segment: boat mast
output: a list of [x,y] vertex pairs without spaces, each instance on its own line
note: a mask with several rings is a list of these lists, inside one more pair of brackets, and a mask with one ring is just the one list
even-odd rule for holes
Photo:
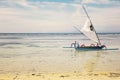
[[[92,22],[84,6],[82,5],[83,8],[87,16],[90,21],[91,25],[93,26]],[[99,42],[98,44],[101,45],[100,39],[99,38],[97,34],[95,28],[94,30]]]

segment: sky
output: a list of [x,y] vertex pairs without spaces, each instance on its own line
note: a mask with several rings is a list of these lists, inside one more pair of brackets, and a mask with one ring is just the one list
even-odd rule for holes
[[120,32],[120,0],[0,0],[0,33],[74,33],[79,32],[72,26],[75,26],[79,28],[79,29],[83,27],[86,21],[87,17],[83,10],[82,5],[84,5],[88,13],[97,32]]

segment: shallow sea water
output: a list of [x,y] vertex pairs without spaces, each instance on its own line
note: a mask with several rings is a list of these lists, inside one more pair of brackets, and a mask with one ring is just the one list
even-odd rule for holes
[[[49,72],[47,73],[56,72],[56,73],[63,72],[88,72],[101,71],[120,72],[120,50],[115,50],[97,51],[77,51],[72,48],[64,48],[62,47],[69,46],[75,41],[77,41],[81,44],[83,43],[87,45],[94,43],[82,35],[80,34],[72,34],[66,33],[62,34],[58,33],[57,34],[53,33],[47,34],[49,33],[42,33],[44,34],[38,33],[0,33],[0,72],[1,74],[8,73],[15,73],[19,72],[23,73],[28,72],[26,73],[33,72]],[[118,48],[120,49],[120,34],[99,34],[100,39],[103,44],[107,45],[107,48]]]

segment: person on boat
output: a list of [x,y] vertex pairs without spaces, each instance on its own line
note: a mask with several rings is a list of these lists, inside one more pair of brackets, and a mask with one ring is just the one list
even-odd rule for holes
[[106,45],[101,45],[97,43],[96,47],[100,47],[101,46],[106,49],[107,49]]
[[85,44],[82,44],[81,47],[86,47]]
[[78,48],[79,47],[79,43],[76,42],[76,41],[73,43],[71,43],[71,47],[74,46],[74,48]]
[[106,49],[107,49],[106,45],[101,45]]
[[95,44],[91,43],[93,44],[90,44],[91,47],[95,47]]
[[99,46],[98,42],[96,46]]

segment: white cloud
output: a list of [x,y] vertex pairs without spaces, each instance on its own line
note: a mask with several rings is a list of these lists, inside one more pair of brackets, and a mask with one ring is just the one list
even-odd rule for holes
[[74,0],[75,3],[78,3],[84,5],[82,4],[87,5],[92,5],[90,4],[95,5],[96,5],[97,8],[98,6],[97,7],[98,4],[100,8],[100,4],[102,8],[102,6],[106,6],[106,8],[108,4],[109,8],[111,6],[120,6],[120,1],[118,0]]
[[100,4],[107,4],[111,2],[108,0],[84,0],[82,1],[83,5],[84,3],[88,4],[87,3]]
[[120,15],[119,17],[120,12],[120,10],[119,12],[120,7],[117,8],[115,7],[111,8],[91,8],[92,11],[94,11],[90,13],[91,18],[98,31],[100,30],[106,32],[104,31],[109,31],[114,32],[115,31],[119,32],[120,30],[120,26],[119,28],[120,22],[119,24],[120,20]]
[[[0,7],[0,17],[1,15],[0,22],[0,32],[78,32],[71,26],[74,26],[79,25],[81,28],[84,24],[86,19],[86,16],[81,7],[81,5],[73,3],[65,3],[51,2],[53,3],[47,2],[29,2],[26,0],[6,0],[7,4],[9,4],[8,6],[4,7]],[[120,10],[120,7],[102,8],[87,7],[88,12],[89,10],[89,15],[90,15],[93,22],[97,31],[103,31],[108,28],[109,28],[109,31],[112,31],[114,28],[116,31],[120,31],[119,25],[120,25],[119,21],[120,21],[119,15],[120,13],[119,8]],[[18,6],[18,5],[21,7],[20,9]],[[115,28],[116,26],[116,30]]]
[[[37,32],[35,31],[40,32],[53,32],[51,31],[58,32],[56,31],[61,32],[66,30],[67,31],[68,26],[70,26],[69,22],[70,22],[68,18],[69,14],[65,12],[58,8],[58,10],[59,10],[61,11],[57,11],[52,9],[53,10],[48,10],[48,6],[47,9],[45,4],[45,8],[42,8],[38,9],[40,8],[35,9],[33,8],[25,10],[14,8],[0,8],[1,13],[0,14],[1,15],[0,22],[3,22],[0,25],[3,25],[0,27],[1,29],[0,33],[1,31],[6,32],[4,31],[13,32]],[[67,28],[65,27],[66,25],[67,27]],[[53,7],[52,4],[51,6]],[[55,8],[57,9],[56,6]],[[59,5],[58,7],[60,7]],[[63,27],[65,28],[62,28]]]

